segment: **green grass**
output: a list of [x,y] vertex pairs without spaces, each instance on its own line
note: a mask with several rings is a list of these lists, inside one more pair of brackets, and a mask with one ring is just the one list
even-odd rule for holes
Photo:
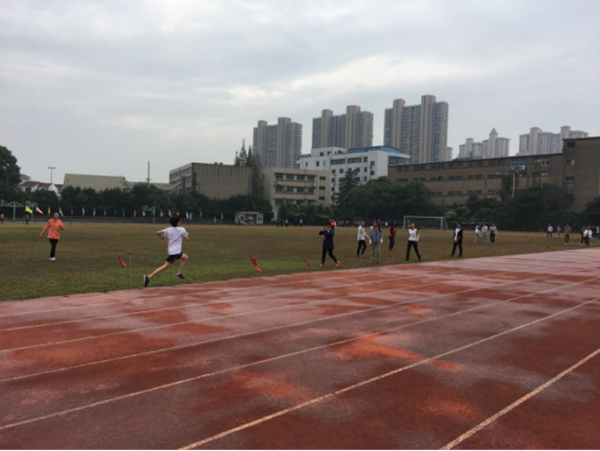
[[[57,263],[48,262],[50,246],[47,239],[39,237],[43,224],[6,224],[0,225],[1,262],[0,267],[0,300],[11,300],[89,292],[111,291],[130,288],[129,279],[131,274],[131,288],[141,288],[143,274],[149,273],[164,262],[166,251],[154,233],[162,227],[157,225],[67,224],[57,249]],[[152,280],[152,286],[168,285],[312,271],[323,271],[318,267],[322,240],[318,233],[319,227],[296,228],[217,226],[187,226],[191,240],[184,243],[184,250],[191,258],[184,271],[186,282],[176,281],[174,267]],[[579,249],[579,235],[572,236],[572,244],[569,248],[562,244],[562,239],[550,239],[539,233],[520,233],[500,232],[494,245],[473,245],[474,232],[465,230],[464,258],[548,251],[545,246],[552,245],[552,250]],[[334,253],[341,262],[341,269],[370,267],[370,258],[356,259],[356,228],[337,228]],[[452,232],[422,230],[420,248],[424,261],[447,260],[452,246]],[[402,264],[406,245],[405,232],[399,229],[393,260],[388,257],[386,237],[382,246],[382,264]],[[128,263],[131,252],[133,267],[121,268],[117,259],[118,254]],[[264,272],[259,274],[250,263],[254,256]],[[324,270],[333,270],[333,263],[328,259]],[[307,259],[313,268],[308,269],[302,259]],[[598,246],[599,242],[592,240],[592,246]]]

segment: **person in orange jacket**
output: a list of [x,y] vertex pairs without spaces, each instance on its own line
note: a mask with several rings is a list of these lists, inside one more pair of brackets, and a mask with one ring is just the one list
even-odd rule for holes
[[42,238],[48,229],[48,237],[51,244],[51,251],[49,261],[55,262],[56,260],[55,255],[56,251],[56,247],[60,238],[60,231],[65,229],[63,224],[59,217],[59,213],[54,213],[53,218],[49,220],[40,235]]

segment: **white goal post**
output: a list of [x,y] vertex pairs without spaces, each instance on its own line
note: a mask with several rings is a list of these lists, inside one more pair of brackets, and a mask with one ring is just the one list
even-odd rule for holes
[[404,216],[403,223],[403,229],[408,229],[411,223],[415,223],[417,229],[437,229],[443,231],[447,231],[448,227],[447,222],[445,217],[433,216]]

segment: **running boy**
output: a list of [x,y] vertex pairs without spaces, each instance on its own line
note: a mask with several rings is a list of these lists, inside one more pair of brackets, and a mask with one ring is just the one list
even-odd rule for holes
[[336,231],[332,227],[331,222],[327,222],[324,227],[319,233],[319,235],[323,235],[324,237],[322,253],[322,259],[320,267],[324,267],[325,260],[327,253],[328,253],[335,263],[335,267],[339,267],[340,263],[333,254],[334,244],[333,238]]
[[62,222],[59,218],[59,214],[54,212],[53,218],[49,220],[40,235],[40,237],[43,237],[46,231],[49,230],[48,235],[49,241],[51,244],[50,261],[55,262],[56,260],[55,255],[56,251],[56,247],[60,238],[60,231],[64,230],[64,226]]
[[168,256],[164,264],[149,275],[144,275],[144,287],[147,287],[151,279],[162,272],[166,270],[177,260],[182,259],[175,277],[181,280],[185,279],[181,272],[187,262],[189,257],[182,252],[182,242],[184,237],[189,242],[189,235],[185,228],[181,227],[181,219],[177,216],[170,218],[169,222],[173,226],[157,232],[157,234],[162,240],[162,245],[165,246],[165,238],[168,238]]

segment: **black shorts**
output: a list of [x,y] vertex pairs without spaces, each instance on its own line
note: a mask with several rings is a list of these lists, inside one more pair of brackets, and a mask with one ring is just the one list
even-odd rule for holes
[[166,262],[170,263],[174,263],[174,262],[182,257],[183,253],[181,252],[182,253],[171,255],[169,255],[166,260]]

